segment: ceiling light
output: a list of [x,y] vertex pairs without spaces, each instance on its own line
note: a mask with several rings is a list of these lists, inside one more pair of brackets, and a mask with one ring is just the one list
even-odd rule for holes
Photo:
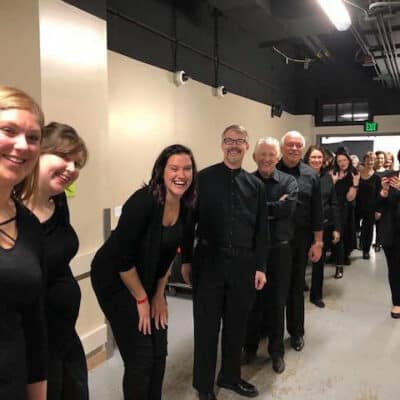
[[349,14],[342,0],[318,0],[318,2],[324,11],[328,16],[332,22],[339,31],[345,31],[350,27],[351,23],[351,19]]

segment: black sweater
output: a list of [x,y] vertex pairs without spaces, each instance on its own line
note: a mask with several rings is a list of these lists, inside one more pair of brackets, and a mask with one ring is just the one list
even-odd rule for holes
[[[162,222],[164,206],[158,203],[147,186],[135,192],[125,203],[117,226],[108,239],[96,254],[91,266],[91,272],[92,282],[97,294],[104,300],[126,287],[121,279],[119,273],[135,267],[148,296],[154,295],[159,274],[162,238]],[[180,240],[182,251],[183,261],[185,261],[187,250],[190,254],[191,249],[187,249],[193,241],[193,227],[191,223],[189,212],[181,200],[180,214],[179,218],[183,225],[182,234]],[[174,255],[169,259],[164,261],[169,265],[172,261]]]

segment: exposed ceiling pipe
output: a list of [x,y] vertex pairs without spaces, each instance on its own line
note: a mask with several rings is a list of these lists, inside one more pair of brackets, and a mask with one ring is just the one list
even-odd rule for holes
[[386,62],[388,69],[389,72],[392,77],[394,85],[394,86],[399,87],[400,85],[398,81],[398,80],[395,69],[392,59],[389,55],[389,50],[386,45],[386,44],[378,19],[375,20],[376,24],[379,35],[384,51],[385,56],[386,58]]
[[389,51],[390,56],[391,56],[394,67],[395,73],[399,87],[400,87],[400,74],[399,67],[397,63],[396,50],[395,45],[394,47],[393,42],[389,36],[386,27],[386,25],[381,15],[378,17],[380,20],[383,34],[388,46],[390,50]]
[[[396,48],[396,44],[393,38],[393,34],[392,25],[390,20],[389,18],[388,23],[389,34],[391,41],[395,58],[395,62],[397,67],[399,67],[399,63],[398,62],[399,58],[398,53]],[[400,71],[399,74],[400,76]]]
[[382,1],[378,2],[375,2],[370,4],[369,7],[369,12],[373,12],[376,9],[382,7],[400,6],[400,1]]

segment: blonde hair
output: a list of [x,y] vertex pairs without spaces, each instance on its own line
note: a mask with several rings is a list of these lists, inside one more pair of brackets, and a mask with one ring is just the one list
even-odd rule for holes
[[[0,110],[19,109],[28,111],[35,115],[41,130],[44,126],[44,115],[42,109],[34,99],[22,90],[12,87],[0,85]],[[27,196],[31,196],[37,186],[38,176],[38,164],[36,164],[32,172],[13,188],[13,196],[19,200],[21,200]]]

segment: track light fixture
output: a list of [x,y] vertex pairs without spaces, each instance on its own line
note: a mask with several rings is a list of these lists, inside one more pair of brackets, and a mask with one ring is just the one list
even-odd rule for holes
[[318,2],[324,11],[338,30],[343,31],[347,30],[351,25],[351,19],[349,14],[344,4],[343,0],[318,0]]

